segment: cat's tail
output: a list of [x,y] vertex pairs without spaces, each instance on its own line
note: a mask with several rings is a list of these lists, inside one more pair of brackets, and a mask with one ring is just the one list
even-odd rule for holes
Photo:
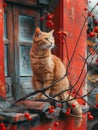
[[75,124],[76,127],[79,127],[81,125],[82,119],[82,111],[81,107],[78,102],[74,99],[75,100],[70,100],[74,98],[70,96],[69,99],[68,104],[72,110],[72,116],[74,116]]

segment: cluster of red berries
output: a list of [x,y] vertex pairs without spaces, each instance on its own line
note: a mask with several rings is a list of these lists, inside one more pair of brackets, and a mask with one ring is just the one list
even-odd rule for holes
[[48,110],[50,114],[54,112],[55,112],[54,106],[49,106],[48,109],[50,110]]
[[49,13],[48,12],[47,17],[46,25],[49,29],[50,28],[54,26],[53,20],[52,22],[54,15]]
[[32,118],[28,112],[25,112],[24,115],[27,119],[29,121],[33,120],[32,119]]
[[1,122],[0,125],[0,130],[7,130],[5,124]]
[[71,111],[70,107],[69,109],[68,107],[67,110],[65,114],[67,116],[69,116]]
[[[92,18],[96,17],[90,12],[88,12],[88,16],[91,16]],[[85,6],[84,11],[88,11],[88,7],[87,9]]]
[[[49,29],[53,27],[54,25],[53,20],[54,14],[47,13],[46,18],[46,25],[48,29],[49,27]],[[44,21],[45,19],[44,15],[43,17],[40,18],[40,21]]]
[[91,112],[87,112],[88,121],[89,120],[93,120],[94,118],[92,114],[91,116]]

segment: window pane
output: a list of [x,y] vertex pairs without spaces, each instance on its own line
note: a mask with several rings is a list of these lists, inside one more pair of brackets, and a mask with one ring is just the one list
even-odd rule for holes
[[35,18],[33,17],[28,16],[24,16],[20,15],[19,18],[19,41],[26,41],[27,43],[27,41],[31,42],[32,41],[32,37],[35,29]]
[[9,75],[8,74],[8,59],[7,55],[8,57],[8,52],[7,45],[5,45],[4,47],[5,55],[5,59],[4,57],[5,63],[5,76]]
[[32,71],[30,65],[30,59],[29,55],[30,49],[32,47],[28,46],[20,46],[20,76],[31,76],[32,75]]
[[6,26],[7,28],[6,23],[6,14],[4,14],[4,38],[7,38],[7,31]]

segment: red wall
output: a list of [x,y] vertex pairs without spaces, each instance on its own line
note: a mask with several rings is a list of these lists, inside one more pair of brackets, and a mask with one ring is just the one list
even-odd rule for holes
[[[50,122],[40,123],[42,124],[38,125],[33,127],[30,127],[30,130],[86,130],[86,119],[84,115],[83,119],[84,121],[81,126],[82,127],[76,128],[74,126],[74,120],[71,118],[66,119],[68,120],[61,120],[63,121],[59,120],[58,122],[58,126],[55,126],[55,121],[53,122],[48,123]],[[25,130],[26,127],[24,123],[24,125],[19,124],[21,125],[17,124],[19,125],[15,124],[17,125],[10,125],[9,129],[10,127],[10,130],[18,130],[19,127],[21,130]],[[49,129],[50,128],[52,129]]]
[[[67,45],[68,43],[68,51],[69,57],[71,57],[73,50],[75,46],[76,41],[80,31],[84,18],[83,20],[82,13],[85,11],[83,10],[85,6],[86,5],[85,0],[73,0],[60,0],[58,6],[55,10],[54,12],[55,16],[54,20],[55,26],[55,30],[57,31],[61,28],[66,31],[68,32]],[[73,85],[74,83],[78,77],[80,73],[83,62],[80,58],[78,54],[78,53],[82,55],[83,56],[85,56],[86,38],[86,36],[85,29],[80,40],[77,48],[76,51],[77,52],[74,57],[69,68],[71,75],[69,75],[69,78],[71,81]],[[3,35],[3,26],[2,26],[4,22],[3,19],[3,11],[2,0],[0,0],[0,95],[3,97],[5,97],[5,86],[4,69],[4,52]],[[57,49],[56,53],[64,62],[68,61],[66,59],[66,48],[64,43],[63,45],[56,35],[56,41]],[[69,119],[71,120],[67,120],[65,124],[65,122],[60,122],[60,126],[58,128],[54,128],[53,126],[53,130],[65,130],[71,129],[69,130],[76,130],[73,123],[73,119]],[[41,125],[34,128],[31,129],[34,130],[47,130],[45,129],[49,128],[50,124],[41,124]],[[85,115],[84,115],[82,124],[80,128],[77,129],[79,130],[86,130],[86,122]],[[73,77],[76,77],[76,79],[73,79]],[[76,87],[77,87],[80,85],[78,84]],[[82,89],[81,92],[82,94]]]
[[[86,16],[84,9],[87,5],[86,1],[84,0],[60,0],[58,6],[55,10],[54,13],[55,18],[54,16],[55,30],[55,37],[56,45],[58,48],[56,52],[57,55],[62,59],[65,64],[68,64],[66,49],[66,44],[67,44],[68,49],[68,53],[69,59],[71,59],[74,48],[75,48],[76,42],[78,38],[85,19],[84,19],[83,15]],[[68,76],[71,83],[73,85],[75,84],[80,74],[83,67],[84,63],[83,59],[81,57],[82,55],[85,59],[86,55],[86,39],[87,41],[86,32],[86,25],[84,28],[81,36],[75,51],[75,53],[72,59],[70,66],[68,68],[69,74],[70,72],[69,76]],[[62,40],[60,40],[56,33],[56,32],[60,30],[61,29],[67,32],[68,35],[66,39],[66,42],[65,44],[62,44]],[[79,88],[80,84],[81,84],[85,74],[85,69],[84,67],[82,75],[78,82],[75,86],[75,88]],[[83,120],[83,125],[78,129],[81,130],[86,130],[86,120]],[[79,92],[81,94],[83,94],[83,87],[85,87],[85,82],[84,82]],[[80,100],[78,101],[81,103],[84,101]],[[71,127],[70,129],[72,130],[74,129],[74,127],[73,125],[73,129]],[[70,123],[71,125],[71,120]]]
[[4,13],[3,8],[2,0],[0,0],[0,96],[4,98],[6,97],[5,84],[4,71],[4,50],[3,37],[3,31],[4,33],[3,26],[4,22],[3,19],[4,21],[3,17]]

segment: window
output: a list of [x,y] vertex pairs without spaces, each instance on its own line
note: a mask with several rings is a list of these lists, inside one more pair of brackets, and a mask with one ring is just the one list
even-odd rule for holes
[[30,63],[29,52],[32,45],[32,37],[34,33],[35,27],[38,26],[39,15],[39,9],[36,10],[26,6],[21,6],[12,4],[8,4],[8,5],[5,10],[4,19],[4,35],[5,53],[5,73],[6,81],[7,91],[9,90],[10,94],[7,94],[8,97],[12,97],[12,95],[15,99],[19,98],[19,96],[23,94],[24,95],[26,90],[26,92],[30,92],[31,91],[28,87],[32,89],[33,91],[31,81],[32,71],[30,65]]

